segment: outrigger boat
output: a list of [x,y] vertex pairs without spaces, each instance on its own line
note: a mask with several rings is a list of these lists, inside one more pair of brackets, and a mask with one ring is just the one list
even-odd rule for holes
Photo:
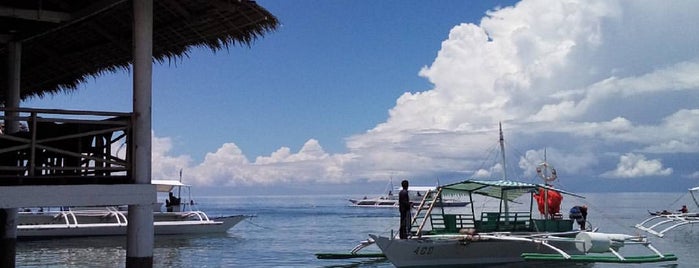
[[[377,257],[377,254],[361,254],[361,250],[371,245],[377,245],[385,257],[396,267],[434,266],[432,267],[504,265],[531,266],[549,265],[560,266],[574,264],[588,265],[599,262],[608,263],[639,263],[677,261],[675,254],[664,254],[654,248],[646,237],[622,234],[613,234],[573,229],[573,220],[549,214],[547,208],[542,218],[537,219],[533,217],[535,194],[542,192],[555,192],[583,198],[581,196],[554,188],[548,184],[552,178],[545,176],[547,184],[536,184],[506,180],[485,181],[481,180],[467,180],[442,186],[424,196],[411,222],[409,239],[399,239],[395,236],[383,236],[370,234],[368,239],[360,243],[348,254],[316,254],[318,258],[328,258]],[[456,194],[469,197],[470,203],[465,210],[457,211],[435,206],[443,196]],[[626,245],[642,245],[650,251],[649,255],[637,256],[624,256],[619,249]],[[486,206],[489,200],[499,200],[499,209],[493,209]],[[500,135],[501,150],[504,151],[502,129]],[[544,206],[549,203],[544,199]]]
[[[439,187],[433,200],[438,200],[442,194],[457,192],[470,197],[472,201],[475,195],[500,200],[500,209],[496,211],[482,211],[478,214],[473,206],[465,213],[449,213],[442,209],[436,209],[430,204],[422,204],[426,209],[419,212],[413,219],[412,236],[407,239],[370,235],[371,239],[396,267],[426,266],[436,266],[529,264],[538,265],[545,263],[589,263],[600,262],[637,263],[671,261],[678,260],[673,254],[664,254],[654,248],[645,237],[620,234],[612,234],[573,230],[573,220],[553,218],[535,219],[531,216],[534,202],[533,192],[543,189],[578,196],[546,185],[505,180],[491,181],[468,180]],[[619,251],[622,246],[631,245],[645,245],[653,254],[644,256],[623,256]],[[520,197],[528,195],[530,199],[529,210],[514,211],[510,209],[511,202],[521,202]]]
[[[114,236],[126,234],[128,222],[128,213],[124,207],[65,207],[56,209],[42,208],[34,208],[19,212],[18,217],[17,235],[18,239],[28,239],[91,236]],[[194,209],[194,202],[182,202],[178,204],[171,204],[164,212],[162,208],[162,203],[155,204],[153,213],[154,225],[154,234],[161,235],[201,234],[208,233],[224,233],[238,223],[250,216],[238,215],[210,218],[205,212]],[[190,187],[176,180],[152,180],[158,192],[171,192],[174,187]]]
[[[670,231],[682,226],[699,223],[699,213],[694,212],[692,213],[664,213],[655,213],[655,215],[651,214],[651,217],[647,218],[634,226],[638,229],[660,237],[664,237],[666,232]],[[699,192],[699,187],[689,188],[689,192],[697,208],[699,208],[699,203],[695,194]]]

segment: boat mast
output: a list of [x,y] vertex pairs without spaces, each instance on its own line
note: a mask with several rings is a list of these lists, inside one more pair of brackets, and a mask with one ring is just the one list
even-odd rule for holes
[[[499,140],[501,151],[502,158],[503,178],[505,180],[507,180],[507,174],[504,144],[504,139],[501,122],[499,122]],[[508,211],[509,213],[508,198],[506,189],[503,188],[501,195],[504,209],[504,211],[507,215]]]
[[[555,168],[548,164],[547,159],[547,152],[545,147],[544,149],[544,158],[543,162],[539,164],[536,168],[537,175],[543,180],[544,186],[539,187],[539,192],[543,191],[543,202],[544,212],[542,213],[545,219],[553,218],[553,214],[548,211],[549,205],[548,201],[550,197],[549,192],[549,187],[554,187],[550,183],[557,179],[557,173]],[[550,189],[554,192],[555,190]]]
[[[180,169],[179,174],[179,181],[181,185],[182,182],[182,169]],[[178,186],[178,199],[179,197],[181,201],[181,186]]]
[[[548,203],[548,189],[545,189],[544,192],[544,218],[547,219],[552,218],[550,214],[549,216]],[[547,185],[546,179],[545,179],[548,175],[548,168],[546,165],[544,171],[544,184]],[[544,148],[544,163],[547,163],[546,150],[546,148]]]
[[503,174],[504,178],[503,179],[507,180],[507,174],[506,163],[505,154],[504,143],[504,139],[501,121],[499,124],[499,140],[502,158],[502,162]]

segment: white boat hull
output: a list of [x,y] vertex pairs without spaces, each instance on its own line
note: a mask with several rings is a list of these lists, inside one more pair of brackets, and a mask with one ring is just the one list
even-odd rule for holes
[[380,201],[382,202],[377,201],[357,200],[350,199],[349,201],[353,204],[349,205],[355,207],[376,208],[398,208],[398,202],[396,201]]
[[[397,267],[403,267],[430,266],[434,267],[457,266],[472,266],[476,267],[489,266],[507,266],[514,265],[518,267],[537,264],[527,262],[521,257],[521,253],[557,253],[549,248],[532,242],[522,241],[497,240],[493,239],[471,241],[452,239],[432,239],[428,238],[414,239],[392,239],[385,237],[371,235],[378,246],[390,261]],[[576,249],[572,243],[560,244],[552,242],[552,244],[570,253],[583,253]]]
[[[17,237],[21,239],[42,238],[63,237],[100,236],[115,236],[126,235],[127,231],[127,223],[123,222],[88,222],[77,224],[69,224],[61,222],[46,222],[37,217],[33,223],[28,223],[32,221],[31,216],[28,217],[22,218],[23,224],[18,224],[17,231]],[[211,233],[224,233],[231,228],[249,216],[240,215],[226,217],[209,219],[210,220],[158,220],[157,217],[154,223],[154,235],[160,235],[202,234]]]
[[[391,208],[395,209],[399,207],[398,200],[386,200],[364,199],[348,199],[353,204],[349,205],[354,207],[375,208]],[[467,206],[470,202],[462,201],[448,201],[441,203],[437,204],[436,207],[462,207]],[[420,204],[414,202],[410,205],[414,208]]]

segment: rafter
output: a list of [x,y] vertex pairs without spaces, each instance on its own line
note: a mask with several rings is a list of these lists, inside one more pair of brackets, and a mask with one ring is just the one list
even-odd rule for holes
[[8,7],[4,6],[0,6],[0,17],[5,17],[19,19],[31,20],[35,21],[46,22],[59,23],[71,20],[72,16],[68,13],[64,12],[54,11],[38,9],[21,9]]

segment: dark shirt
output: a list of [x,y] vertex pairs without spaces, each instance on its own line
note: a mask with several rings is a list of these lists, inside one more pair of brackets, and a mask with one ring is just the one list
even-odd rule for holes
[[580,211],[582,215],[583,219],[586,219],[588,212],[587,207],[580,207]]
[[169,205],[171,206],[180,205],[181,200],[179,200],[181,199],[176,197],[172,194],[170,194],[169,197],[170,201],[169,199]]
[[404,189],[399,192],[399,211],[404,212],[410,211],[410,205],[409,194],[407,190]]

